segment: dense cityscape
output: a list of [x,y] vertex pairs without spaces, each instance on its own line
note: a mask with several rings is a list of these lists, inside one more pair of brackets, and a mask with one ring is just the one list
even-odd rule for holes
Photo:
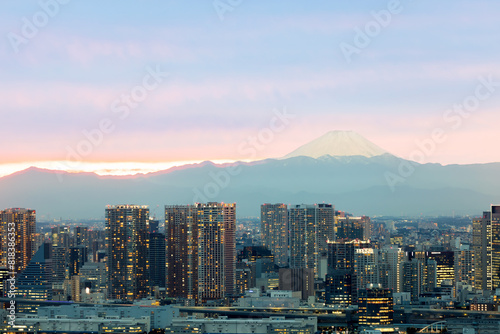
[[0,212],[2,234],[10,236],[1,240],[1,286],[4,305],[1,314],[3,332],[60,333],[291,333],[417,333],[462,333],[462,329],[480,329],[482,333],[497,333],[499,329],[500,279],[500,206],[493,205],[478,217],[428,217],[408,218],[355,216],[337,209],[331,204],[261,204],[261,218],[236,218],[237,204],[211,202],[188,205],[165,205],[163,219],[151,216],[147,205],[115,205],[105,207],[105,221],[37,222],[35,209],[10,208]]

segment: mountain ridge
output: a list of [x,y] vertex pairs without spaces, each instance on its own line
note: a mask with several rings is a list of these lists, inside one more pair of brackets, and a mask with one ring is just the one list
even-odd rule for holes
[[[133,178],[118,178],[102,176],[90,173],[70,173],[59,175],[43,169],[31,169],[29,173],[12,175],[0,178],[0,188],[10,191],[0,191],[0,208],[17,207],[29,207],[37,210],[39,217],[103,218],[105,205],[131,203],[148,205],[152,208],[169,204],[191,204],[197,199],[201,201],[237,202],[237,216],[259,216],[260,204],[268,202],[299,203],[333,203],[338,209],[356,214],[374,215],[427,214],[464,214],[479,215],[491,203],[500,202],[500,180],[494,176],[500,174],[500,163],[492,164],[462,165],[417,164],[388,154],[371,158],[361,157],[334,157],[324,156],[318,159],[303,157],[284,159],[267,159],[254,164],[242,163],[237,164],[239,173],[230,176],[226,165],[206,164],[193,168],[176,170],[163,174],[143,175]],[[400,163],[411,163],[416,171],[392,191],[383,175],[388,171],[397,173]],[[196,198],[197,192],[203,196]]]

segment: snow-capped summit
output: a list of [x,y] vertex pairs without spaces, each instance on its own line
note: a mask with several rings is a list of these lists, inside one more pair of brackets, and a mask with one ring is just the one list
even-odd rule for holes
[[305,156],[315,158],[315,159],[325,155],[336,156],[356,156],[373,157],[389,153],[368,140],[354,131],[330,131],[324,135],[298,148],[284,157],[284,158],[288,158],[300,156]]

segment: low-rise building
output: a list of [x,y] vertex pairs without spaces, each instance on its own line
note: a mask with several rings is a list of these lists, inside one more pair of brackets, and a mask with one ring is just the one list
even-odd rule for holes
[[226,317],[212,318],[203,318],[188,317],[184,318],[174,318],[171,326],[166,328],[165,334],[177,334],[181,333],[186,334],[228,333],[255,334],[266,334],[270,333],[277,334],[281,333],[286,334],[314,334],[317,330],[317,318],[313,317],[298,319],[287,319],[284,317],[274,317],[259,319],[235,319]]
[[148,307],[136,305],[124,306],[107,306],[103,305],[89,306],[83,306],[73,304],[61,306],[43,306],[38,308],[37,316],[52,319],[58,316],[65,316],[70,319],[78,319],[96,317],[113,317],[139,319],[146,317],[150,320],[149,327],[152,329],[164,328],[170,325],[173,318],[179,316],[179,312],[177,308],[171,305],[157,306],[148,305]]
[[448,333],[453,334],[477,333],[486,334],[496,334],[500,333],[500,321],[497,319],[485,319],[463,318],[452,318],[446,319],[446,323],[445,325]]
[[116,316],[108,316],[102,317],[94,316],[83,318],[72,318],[62,315],[58,315],[54,317],[41,317],[37,315],[27,315],[16,319],[16,328],[23,329],[23,331],[39,333],[37,332],[80,333],[96,334],[101,333],[141,333],[150,331],[150,317],[130,318],[123,318]]
[[300,306],[300,292],[295,292],[283,290],[268,290],[266,294],[261,294],[258,289],[248,290],[243,298],[238,299],[238,307],[275,307],[296,308]]

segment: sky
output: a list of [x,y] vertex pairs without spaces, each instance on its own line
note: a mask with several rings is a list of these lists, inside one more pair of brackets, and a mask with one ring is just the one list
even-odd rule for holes
[[302,145],[331,130],[353,130],[396,156],[421,162],[460,164],[500,162],[499,139],[500,107],[500,3],[496,1],[442,1],[438,7],[432,1],[285,1],[244,0],[186,1],[98,1],[42,0],[38,1],[2,1],[0,15],[0,115],[2,120],[0,147],[0,177],[30,166],[71,171],[93,171],[103,174],[123,174],[152,171],[186,163],[208,160],[221,162],[282,157]]

